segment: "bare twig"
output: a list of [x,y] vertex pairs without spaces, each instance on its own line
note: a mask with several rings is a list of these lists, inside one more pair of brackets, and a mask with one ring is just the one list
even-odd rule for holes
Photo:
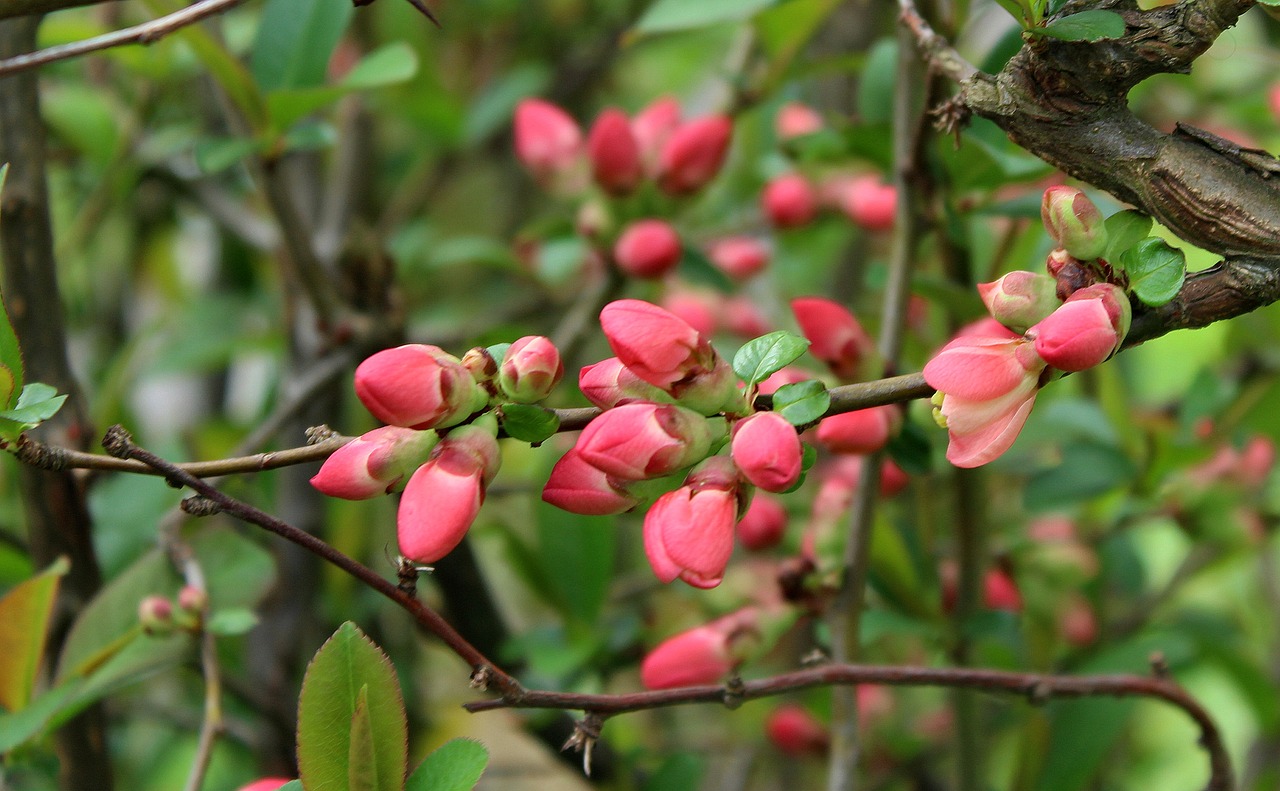
[[203,0],[174,13],[131,27],[72,43],[51,47],[31,53],[0,60],[0,77],[54,62],[70,59],[94,52],[129,44],[150,44],[180,29],[206,18],[223,12],[240,4],[244,0]]

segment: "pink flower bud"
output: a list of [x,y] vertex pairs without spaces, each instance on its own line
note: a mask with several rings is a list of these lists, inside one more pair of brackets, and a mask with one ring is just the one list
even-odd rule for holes
[[765,727],[767,738],[780,751],[790,756],[821,755],[825,754],[829,746],[829,736],[825,727],[807,710],[798,704],[789,703],[778,706],[767,717]]
[[631,129],[638,144],[647,172],[656,176],[660,154],[665,144],[681,123],[681,109],[679,104],[673,97],[663,97],[650,104],[634,117],[631,122]]
[[488,396],[457,358],[434,346],[419,344],[410,344],[376,353],[360,364],[355,371],[355,389],[358,397],[375,417],[391,425],[417,429],[453,426],[488,404]]
[[410,478],[400,502],[397,519],[398,540],[401,554],[414,562],[431,563],[442,558],[460,543],[477,516],[485,495],[485,489],[496,474],[500,463],[500,451],[496,438],[497,424],[495,418],[487,414],[472,424],[455,429],[439,443],[429,459]]
[[787,229],[801,227],[810,223],[817,216],[818,204],[816,192],[804,177],[795,173],[790,173],[775,178],[766,185],[761,195],[761,205],[764,214],[775,227]]
[[737,422],[732,429],[731,456],[734,463],[748,481],[766,491],[781,492],[789,490],[799,479],[802,469],[803,448],[795,428],[780,415],[773,412],[757,412]]
[[179,608],[189,613],[201,613],[208,604],[208,595],[206,591],[191,585],[185,585],[180,590],[178,596],[178,604]]
[[791,307],[802,333],[810,342],[809,352],[816,358],[827,364],[837,376],[843,379],[856,378],[860,361],[873,351],[874,345],[851,312],[838,303],[822,297],[803,297],[792,300]]
[[1103,217],[1098,209],[1082,191],[1062,184],[1047,188],[1043,197],[1041,211],[1042,220],[1047,231],[1057,244],[1075,258],[1087,261],[1101,257],[1106,250],[1107,234]]
[[934,396],[935,417],[949,432],[948,460],[958,467],[976,467],[995,459],[1010,447],[1024,424],[1034,403],[1045,364],[1030,341],[1019,338],[1014,339],[965,336],[951,340],[925,367],[923,372],[927,383],[939,392]]
[[983,599],[985,607],[992,610],[1000,610],[1012,612],[1020,612],[1023,605],[1022,599],[1016,583],[1006,570],[998,568],[993,568],[988,570],[984,578],[984,594]]
[[756,493],[752,499],[749,507],[737,525],[737,534],[744,547],[753,551],[769,549],[779,544],[786,530],[788,519],[787,511],[778,498],[762,493]]
[[704,337],[712,336],[716,331],[718,322],[717,313],[719,306],[717,302],[719,295],[715,294],[684,289],[678,287],[669,290],[662,300],[661,307],[687,323]]
[[569,512],[586,515],[606,515],[622,513],[629,510],[639,503],[639,499],[629,493],[624,482],[611,477],[587,463],[575,449],[571,449],[556,463],[543,490],[542,499],[546,502]]
[[579,387],[584,396],[595,406],[607,410],[630,401],[668,402],[671,398],[663,391],[636,376],[617,357],[612,357],[595,364],[582,368],[579,377]]
[[678,578],[695,587],[708,589],[720,584],[733,548],[734,530],[742,504],[737,472],[726,457],[711,457],[692,471],[681,488],[663,495],[650,508],[644,519],[644,547],[651,566],[659,580],[667,584]]
[[162,634],[173,630],[173,607],[170,599],[156,595],[152,595],[143,598],[138,604],[138,619],[144,631],[148,634]]
[[769,250],[765,243],[754,237],[742,236],[735,236],[722,239],[713,244],[708,253],[708,257],[714,265],[734,280],[743,281],[755,276],[767,266],[770,256]]
[[529,404],[536,403],[547,398],[563,377],[564,369],[559,352],[550,339],[542,336],[527,336],[517,340],[508,347],[501,366],[499,380],[502,391],[515,402]]
[[514,118],[514,138],[517,157],[539,183],[546,187],[568,187],[581,163],[583,150],[582,134],[575,121],[559,107],[540,99],[525,99],[517,105]]
[[286,778],[264,778],[244,786],[237,791],[275,791],[293,780]]
[[726,329],[733,334],[746,339],[753,339],[772,331],[772,326],[761,310],[751,298],[743,294],[739,294],[729,298],[723,305],[723,319]]
[[1237,475],[1241,483],[1250,488],[1259,489],[1265,484],[1274,466],[1276,458],[1276,449],[1274,441],[1264,436],[1255,436],[1249,440],[1242,452],[1239,459]]
[[695,685],[717,683],[737,665],[739,660],[734,654],[734,643],[756,630],[757,611],[753,608],[746,609],[675,635],[662,642],[644,658],[640,671],[642,684],[649,689],[664,689]]
[[587,149],[596,183],[609,194],[619,196],[630,194],[638,186],[644,175],[640,147],[626,115],[619,110],[611,108],[602,112],[597,118],[588,136]]
[[839,193],[839,203],[846,215],[858,226],[869,231],[881,231],[893,227],[897,203],[896,189],[892,185],[882,184],[876,176],[865,176],[852,179],[841,186]]
[[706,419],[697,413],[676,405],[638,402],[625,404],[608,410],[591,421],[581,434],[575,447],[580,456],[589,464],[609,475],[628,481],[647,480],[664,476],[701,461],[709,452],[715,434]]
[[633,277],[653,279],[662,277],[673,269],[679,262],[682,256],[682,247],[680,237],[669,223],[655,219],[645,219],[630,224],[618,238],[613,251],[614,260],[621,271]]
[[780,108],[775,118],[775,132],[779,140],[784,143],[796,138],[815,133],[823,129],[825,124],[821,116],[809,106],[799,102],[789,102]]
[[757,390],[760,394],[772,395],[781,387],[788,384],[793,384],[817,378],[814,374],[792,366],[787,366],[773,374],[758,385]]
[[900,428],[902,420],[901,412],[896,407],[885,405],[834,415],[822,419],[817,428],[817,440],[833,452],[862,454],[871,453],[884,447]]
[[1129,328],[1131,312],[1128,296],[1118,287],[1108,284],[1096,284],[1073,293],[1063,305],[1027,332],[1027,337],[1034,339],[1036,353],[1049,365],[1064,371],[1081,371],[1099,364],[1111,356],[1120,346]]
[[473,379],[478,383],[487,383],[492,381],[497,377],[499,370],[499,363],[488,349],[484,347],[473,347],[464,354],[460,361],[463,366],[470,372]]
[[1058,620],[1061,633],[1068,644],[1079,647],[1084,647],[1093,643],[1097,638],[1099,629],[1096,617],[1087,600],[1077,594],[1070,597],[1066,604],[1060,611]]
[[910,476],[889,458],[882,463],[880,481],[880,495],[885,498],[892,498],[905,489],[910,484]]
[[440,437],[435,431],[417,431],[396,426],[385,426],[371,431],[348,443],[331,454],[310,482],[316,489],[329,496],[352,500],[367,499],[396,491],[413,471],[427,459]]
[[671,195],[687,195],[698,191],[714,178],[722,167],[729,145],[733,129],[732,122],[728,117],[716,115],[693,120],[680,126],[670,136],[661,149],[658,164],[658,184],[663,191]]
[[991,283],[978,284],[977,289],[991,316],[1005,326],[1017,332],[1022,332],[1046,318],[1063,303],[1057,296],[1057,280],[1051,276],[1024,271],[1013,271]]

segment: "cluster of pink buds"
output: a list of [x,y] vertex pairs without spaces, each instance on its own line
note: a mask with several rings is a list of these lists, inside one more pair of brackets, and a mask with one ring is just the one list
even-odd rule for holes
[[[501,406],[532,405],[546,398],[564,374],[558,350],[546,337],[529,336],[503,347],[473,349],[460,359],[432,345],[412,344],[378,352],[357,366],[354,391],[373,415],[389,425],[369,431],[333,452],[310,483],[325,494],[346,499],[365,499],[403,490],[396,521],[401,554],[414,562],[433,563],[446,555],[462,541],[477,516],[488,486],[497,473],[501,458],[497,439]],[[501,348],[501,362],[494,354]]]
[[1039,389],[1057,372],[1079,372],[1102,363],[1119,349],[1129,329],[1132,310],[1127,292],[1110,279],[1117,277],[1111,267],[1099,257],[1106,248],[1107,236],[1101,213],[1081,191],[1059,185],[1046,191],[1041,211],[1046,229],[1059,245],[1049,256],[1046,275],[1018,270],[977,288],[994,321],[984,321],[962,331],[924,367],[925,380],[934,388],[935,419],[949,432],[948,460],[960,467],[977,467],[1001,456],[1013,443],[1029,415]]

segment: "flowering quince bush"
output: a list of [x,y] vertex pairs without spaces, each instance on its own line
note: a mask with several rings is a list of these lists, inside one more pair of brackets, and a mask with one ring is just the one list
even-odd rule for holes
[[[463,3],[272,0],[63,9],[66,0],[0,2],[0,446],[14,455],[0,479],[0,788],[36,791],[462,791],[466,789],[943,788],[1271,790],[1280,774],[1275,672],[1280,478],[1275,474],[1280,213],[1280,101],[1267,16],[1202,0],[1152,8],[1000,2],[1010,16],[934,19],[910,1],[875,9],[821,0]],[[953,51],[945,32],[990,28]],[[1209,47],[1229,24],[1239,25],[1227,55]],[[14,56],[89,35],[88,46]],[[1163,69],[1185,75],[1128,92]]]

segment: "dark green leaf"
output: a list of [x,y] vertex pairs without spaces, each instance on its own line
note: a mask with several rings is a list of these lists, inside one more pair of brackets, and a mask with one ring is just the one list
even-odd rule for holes
[[407,760],[407,720],[395,671],[386,655],[354,624],[346,621],[317,652],[306,671],[299,700],[297,750],[300,778],[309,789],[346,789],[353,772],[352,757],[365,755],[359,745],[366,737],[353,730],[353,725],[364,727],[356,718],[363,701],[372,744],[369,767],[361,776],[374,780],[377,791],[402,791]]
[[1144,303],[1153,307],[1166,304],[1176,296],[1181,288],[1186,275],[1185,256],[1181,250],[1170,246],[1160,238],[1148,238],[1129,249],[1120,256],[1121,263],[1129,277],[1131,291]]
[[614,568],[617,532],[612,525],[598,518],[567,513],[540,500],[536,505],[536,520],[538,574],[546,583],[556,605],[569,618],[591,626],[597,621],[607,597]]
[[869,53],[857,94],[857,107],[861,120],[872,124],[889,122],[891,116],[897,73],[897,44],[895,38],[887,37],[879,40],[872,47]]
[[824,383],[817,380],[809,380],[783,385],[773,395],[773,410],[781,415],[794,426],[802,426],[812,423],[822,417],[830,406],[830,395]]
[[700,788],[706,769],[706,759],[697,753],[689,752],[680,752],[672,755],[663,762],[643,786],[643,791],[695,791]]
[[1107,234],[1107,244],[1103,257],[1114,266],[1120,266],[1120,259],[1123,253],[1146,238],[1150,232],[1152,225],[1151,217],[1135,210],[1125,210],[1109,216],[1104,223]]
[[679,274],[682,279],[694,284],[706,285],[726,294],[734,291],[735,286],[731,278],[716,266],[697,248],[690,246],[685,246],[678,267]]
[[263,10],[250,59],[250,68],[260,87],[266,91],[319,86],[325,82],[327,66],[334,50],[353,13],[353,5],[327,0],[268,0]]
[[686,0],[658,0],[651,5],[632,29],[635,34],[645,34],[693,29],[710,25],[745,20],[759,11],[775,4],[778,0],[700,0],[693,2]]
[[1031,29],[1027,32],[1064,40],[1079,41],[1096,41],[1104,39],[1117,39],[1124,36],[1126,26],[1123,18],[1117,12],[1101,9],[1092,9],[1056,19],[1043,28]]
[[509,403],[501,406],[501,426],[511,438],[530,443],[541,443],[555,434],[561,422],[554,411],[537,405]]
[[738,376],[748,384],[757,384],[800,357],[809,346],[809,341],[792,333],[784,331],[775,331],[750,341],[743,345],[734,356],[733,369]]
[[921,426],[910,420],[904,420],[902,430],[889,440],[886,448],[893,461],[904,471],[913,475],[927,475],[932,469],[932,447],[929,441],[929,434]]
[[488,761],[488,750],[478,742],[468,739],[457,738],[449,741],[428,755],[409,777],[404,791],[471,791],[479,781]]

